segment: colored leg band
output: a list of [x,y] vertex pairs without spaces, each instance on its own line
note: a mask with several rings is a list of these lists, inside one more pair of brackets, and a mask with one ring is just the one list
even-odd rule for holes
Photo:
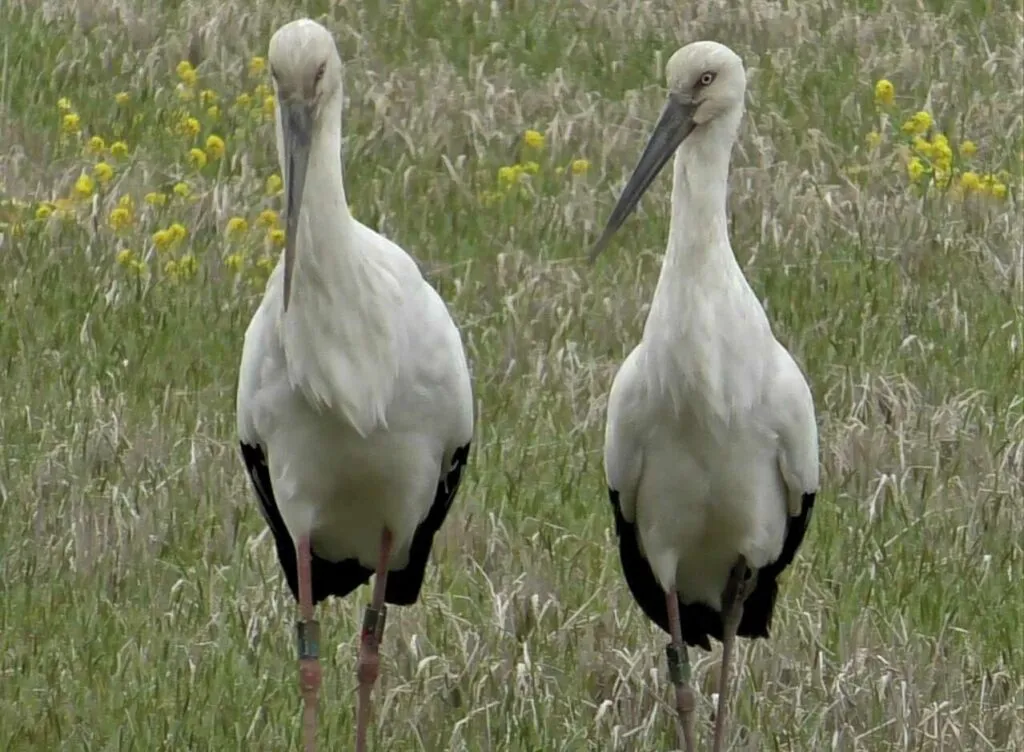
[[690,668],[685,646],[680,650],[675,644],[669,643],[666,647],[666,652],[669,677],[672,684],[679,687],[690,680]]
[[296,625],[299,660],[306,659],[318,660],[320,636],[319,623],[315,620],[306,621],[298,621]]

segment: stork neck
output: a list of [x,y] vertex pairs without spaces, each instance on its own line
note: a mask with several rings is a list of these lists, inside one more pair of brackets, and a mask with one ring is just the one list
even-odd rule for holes
[[294,297],[298,305],[302,304],[298,298],[324,296],[346,296],[348,289],[359,283],[360,272],[364,259],[364,250],[353,238],[355,222],[347,205],[341,160],[341,128],[329,125],[340,121],[340,111],[332,119],[330,111],[324,113],[324,124],[316,133],[312,141],[301,210],[300,227],[295,263],[295,289],[299,292]]
[[675,155],[673,171],[672,212],[665,266],[678,267],[678,274],[692,279],[706,267],[723,267],[734,260],[729,242],[726,206],[730,151],[729,144],[723,144],[721,134],[710,130],[695,134],[682,145]]
[[719,296],[724,288],[735,287],[742,275],[729,243],[726,205],[731,139],[729,132],[715,132],[715,123],[705,130],[694,134],[684,142],[675,155],[673,170],[672,212],[667,248],[645,331],[651,334],[661,332],[675,338],[686,335],[694,306],[711,296]]

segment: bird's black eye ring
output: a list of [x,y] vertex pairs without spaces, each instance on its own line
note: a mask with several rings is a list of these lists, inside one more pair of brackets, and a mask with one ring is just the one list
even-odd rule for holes
[[325,73],[326,67],[326,61],[321,63],[317,70],[315,77],[315,83],[319,84],[323,77]]
[[715,79],[715,73],[709,71],[702,74],[698,81],[698,85],[702,87],[709,86]]

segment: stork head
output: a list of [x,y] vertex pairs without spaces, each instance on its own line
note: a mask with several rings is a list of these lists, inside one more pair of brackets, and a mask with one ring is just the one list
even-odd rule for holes
[[288,308],[296,245],[296,238],[311,146],[317,132],[324,127],[339,128],[340,124],[325,116],[329,105],[339,101],[342,88],[342,63],[332,36],[323,26],[307,18],[291,21],[276,31],[270,41],[268,57],[277,103],[278,143],[286,187],[286,239],[284,265],[284,310]]
[[746,76],[741,58],[727,46],[711,41],[702,41],[689,44],[676,51],[666,64],[666,75],[669,92],[668,100],[640,158],[603,232],[589,255],[592,262],[603,249],[614,233],[635,209],[640,199],[675,152],[684,141],[711,138],[717,142],[711,145],[730,150],[742,115],[746,84]]

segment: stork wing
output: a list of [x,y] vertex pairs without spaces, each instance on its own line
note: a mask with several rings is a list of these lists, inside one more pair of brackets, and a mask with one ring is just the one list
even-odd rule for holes
[[604,461],[606,478],[609,489],[616,493],[617,503],[613,500],[624,520],[631,523],[634,519],[636,499],[643,463],[643,450],[638,438],[634,421],[638,413],[639,392],[642,387],[641,376],[638,366],[638,349],[634,349],[623,363],[614,379],[609,395],[604,447]]
[[792,518],[800,515],[805,505],[804,496],[817,493],[819,481],[818,435],[813,400],[807,381],[790,354],[781,344],[777,344],[777,369],[770,403],[771,421],[779,439],[779,468],[789,492],[788,497],[789,513]]
[[[273,535],[279,561],[294,599],[298,600],[297,563],[294,542],[280,514],[275,500],[265,456],[261,447],[242,441],[241,448],[243,459],[260,503],[261,512]],[[361,585],[368,582],[373,572],[353,559],[334,562],[321,558],[313,551],[311,555],[311,567],[312,591],[314,606],[330,595],[344,597]]]
[[461,482],[463,470],[468,460],[470,442],[454,451],[450,468],[439,480],[434,502],[427,516],[416,529],[410,547],[408,564],[404,569],[390,572],[386,584],[386,602],[398,605],[409,605],[417,600],[422,586],[426,567],[434,537],[442,525],[451,507]]

